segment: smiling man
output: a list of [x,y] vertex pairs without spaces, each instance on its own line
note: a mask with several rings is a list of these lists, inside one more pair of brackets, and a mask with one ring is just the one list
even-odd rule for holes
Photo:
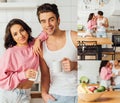
[[[48,37],[48,39],[42,43],[43,53],[43,57],[48,67],[48,69],[45,69],[43,65],[42,63],[41,73],[41,82],[42,96],[45,102],[46,103],[77,103],[77,61],[77,45],[76,40],[77,36],[77,32],[73,31],[60,30],[59,26],[60,22],[60,19],[58,9],[56,4],[52,4],[46,3],[37,8],[37,13],[38,19],[43,29],[43,31],[47,33]],[[53,63],[55,61],[59,61],[61,64],[62,68],[62,72],[57,72],[59,73],[54,72]]]

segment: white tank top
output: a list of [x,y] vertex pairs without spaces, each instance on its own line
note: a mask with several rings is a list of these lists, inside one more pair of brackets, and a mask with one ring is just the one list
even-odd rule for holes
[[119,77],[118,72],[120,72],[120,69],[116,69],[115,66],[112,70],[113,74],[114,72],[116,76],[117,75],[114,79],[115,85],[119,85],[120,83],[120,75]]
[[101,19],[102,20],[98,19],[97,20],[97,31],[106,31],[106,28],[100,24],[104,24],[105,22],[105,18]]
[[70,31],[66,31],[66,42],[63,48],[55,51],[51,51],[47,48],[46,43],[47,42],[43,42],[43,53],[44,53],[43,55],[46,62],[50,70],[50,77],[51,81],[49,93],[54,94],[66,96],[76,96],[77,94],[77,72],[76,70],[69,72],[62,72],[56,73],[52,72],[52,62],[56,60],[57,61],[61,61],[64,57],[68,58],[73,61],[77,61],[77,49],[74,45],[71,38]]

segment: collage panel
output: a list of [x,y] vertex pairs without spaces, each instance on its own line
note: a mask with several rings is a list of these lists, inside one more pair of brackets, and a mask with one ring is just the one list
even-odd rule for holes
[[[104,1],[100,0],[78,0],[77,22],[78,36],[77,40],[78,44],[78,60],[115,60],[115,59],[119,60],[120,58],[120,34],[119,27],[120,27],[119,13],[116,13],[115,15],[116,10],[116,6],[120,6],[120,4],[119,0],[113,0],[115,1],[109,0]],[[112,10],[110,10],[106,8],[110,8]]]
[[[0,48],[0,55],[2,55],[2,58],[0,58],[0,103],[77,103],[77,89],[76,91],[77,85],[77,47],[76,43],[77,31],[77,0],[0,0],[0,28],[1,26],[0,33],[0,41],[1,39]],[[43,49],[43,54],[39,60],[39,55],[35,55],[33,46],[37,39],[38,43],[38,47],[43,44],[43,48],[38,48],[37,50],[40,54]],[[40,64],[38,63],[40,59]]]
[[77,23],[78,36],[77,40],[78,46],[77,50],[78,68],[78,86],[77,90],[78,94],[78,103],[117,103],[119,100],[120,96],[120,84],[119,80],[118,80],[120,76],[119,71],[120,73],[120,32],[119,30],[120,25],[119,15],[118,17],[119,13],[115,13],[116,11],[116,6],[120,6],[120,1],[118,0],[113,0],[115,1],[109,0],[105,0],[107,1],[101,0],[78,0]]
[[[119,100],[120,96],[117,95],[120,95],[120,60],[100,60],[98,61],[78,61],[78,86],[77,90],[78,94],[78,103],[97,103],[114,103],[114,100],[117,101]],[[115,103],[117,103],[116,101]],[[112,99],[113,98],[115,99]]]

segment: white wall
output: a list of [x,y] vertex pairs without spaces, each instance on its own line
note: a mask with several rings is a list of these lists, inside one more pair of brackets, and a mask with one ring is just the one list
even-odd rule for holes
[[78,83],[81,83],[79,81],[81,76],[86,76],[90,79],[90,83],[97,83],[97,79],[99,75],[99,71],[98,73],[100,64],[101,61],[78,61]]
[[[99,60],[95,61],[97,60],[94,61],[94,60],[90,61],[78,61],[78,83],[81,83],[79,81],[81,76],[85,76],[89,78],[90,79],[90,83],[97,83],[98,82],[100,78],[99,77],[99,69],[101,61]],[[109,61],[112,63],[115,61],[111,60]]]
[[[36,3],[35,7],[28,8],[20,7],[22,8],[15,7],[17,8],[13,7],[6,8],[4,7],[0,7],[0,51],[0,55],[3,53],[4,49],[3,45],[4,41],[3,40],[5,29],[6,26],[9,21],[14,18],[19,18],[25,21],[26,21],[27,24],[31,27],[33,32],[33,36],[35,37],[39,34],[42,29],[38,21],[36,14],[36,10],[37,6],[42,4],[46,2],[49,3],[54,3],[58,5],[58,7],[61,19],[60,28],[63,29],[72,30],[70,29],[75,30],[77,30],[77,0],[7,0],[8,6],[10,2],[11,3],[18,3],[14,5],[14,6],[18,5],[19,7],[20,3],[25,3],[23,4],[29,5],[29,3],[33,3],[33,5]],[[2,3],[0,3],[0,6],[1,6]]]
[[111,26],[115,26],[116,31],[119,27],[120,29],[120,18],[119,20],[120,16],[113,16],[112,14],[116,6],[118,7],[116,8],[120,8],[120,3],[119,1],[117,5],[116,2],[117,1],[119,0],[109,0],[109,3],[107,4],[102,5],[104,6],[100,6],[98,3],[99,0],[91,0],[92,2],[86,6],[88,7],[86,9],[85,7],[85,3],[84,5],[83,0],[78,0],[78,10],[77,14],[78,18],[77,17],[78,21],[78,24],[83,24],[85,26],[86,25],[89,14],[93,12],[93,13],[97,14],[97,13],[98,10],[102,10],[104,12],[104,16],[108,18],[109,22],[110,27]]

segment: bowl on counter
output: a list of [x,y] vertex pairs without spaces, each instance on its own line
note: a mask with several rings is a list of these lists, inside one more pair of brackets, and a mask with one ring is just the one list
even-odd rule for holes
[[100,92],[92,93],[79,93],[78,95],[79,99],[84,101],[89,102],[95,101],[101,97],[104,93],[105,91],[104,92]]

